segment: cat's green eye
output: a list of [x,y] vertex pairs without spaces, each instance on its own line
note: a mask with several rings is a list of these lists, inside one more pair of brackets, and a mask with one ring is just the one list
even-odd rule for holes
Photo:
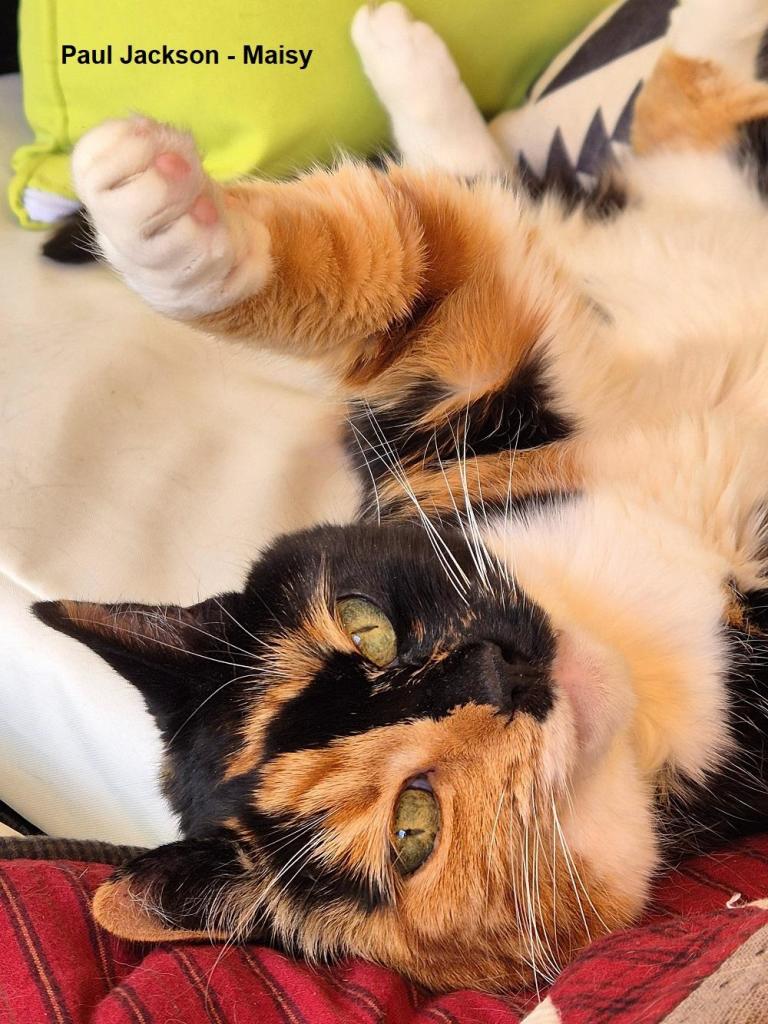
[[397,639],[394,628],[385,614],[374,604],[360,597],[352,596],[339,600],[336,607],[338,616],[344,631],[367,660],[379,667],[385,667],[393,661],[397,654]]
[[438,803],[431,789],[423,788],[407,788],[401,794],[396,805],[392,825],[392,842],[394,849],[394,865],[400,874],[409,875],[422,865],[431,854],[440,828],[440,817]]

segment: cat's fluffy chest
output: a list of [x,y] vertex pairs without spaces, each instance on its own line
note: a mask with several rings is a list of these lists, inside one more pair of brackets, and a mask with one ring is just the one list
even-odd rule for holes
[[549,340],[550,373],[568,414],[582,424],[582,461],[592,485],[613,490],[623,501],[642,504],[691,531],[691,546],[701,545],[745,590],[755,586],[762,571],[761,508],[766,499],[762,465],[768,442],[768,264],[764,242],[768,229],[768,213],[733,162],[720,156],[696,160],[696,177],[686,159],[665,157],[642,165],[643,188],[656,183],[655,201],[639,203],[611,222],[597,223],[578,218],[556,221],[545,208],[543,235],[579,289],[600,309],[593,330]]

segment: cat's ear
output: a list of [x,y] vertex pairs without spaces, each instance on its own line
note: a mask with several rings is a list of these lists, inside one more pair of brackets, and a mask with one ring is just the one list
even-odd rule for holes
[[225,594],[189,607],[144,605],[135,603],[109,604],[65,600],[40,602],[33,605],[32,611],[42,622],[88,646],[141,692],[149,708],[162,727],[190,701],[199,699],[202,691],[247,667],[247,654],[243,651],[249,634],[239,625],[239,594]]
[[178,841],[140,855],[125,865],[96,891],[93,901],[93,912],[98,924],[121,939],[146,942],[163,942],[203,938],[209,940],[226,938],[238,921],[238,909],[247,912],[249,891],[254,891],[258,881],[250,876],[253,868],[230,836],[226,834]]

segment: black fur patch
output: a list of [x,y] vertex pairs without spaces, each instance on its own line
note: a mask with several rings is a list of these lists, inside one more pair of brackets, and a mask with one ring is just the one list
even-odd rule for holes
[[434,426],[424,427],[417,422],[450,395],[445,387],[434,381],[423,381],[397,404],[382,410],[374,410],[367,406],[350,408],[347,448],[353,464],[357,467],[364,490],[364,507],[370,509],[374,503],[374,485],[391,477],[399,465],[417,464],[423,468],[436,470],[466,456],[483,456],[534,448],[568,438],[574,426],[552,408],[552,399],[538,360],[533,359],[515,374],[506,385],[471,402],[465,407],[445,416]]
[[407,667],[388,673],[388,685],[381,689],[366,680],[355,655],[337,654],[299,696],[285,706],[268,728],[266,758],[282,752],[324,747],[333,740],[420,718],[442,719],[459,707],[472,703],[491,706],[511,719],[516,712],[527,712],[542,721],[552,707],[552,693],[548,675],[549,664],[533,665],[509,647],[506,652],[495,642],[482,641],[462,645],[445,659],[418,671]]
[[759,194],[764,199],[768,199],[768,119],[762,118],[742,123],[739,127],[739,143],[738,156],[740,161],[752,171]]
[[[391,620],[399,639],[397,660],[391,669],[375,672],[360,656],[339,652],[331,656],[309,686],[283,708],[267,729],[265,760],[288,751],[325,746],[330,740],[417,717],[443,718],[455,707],[468,703],[489,704],[508,716],[523,709],[541,719],[547,715],[553,699],[547,675],[555,641],[542,613],[529,599],[506,605],[503,597],[510,584],[498,577],[489,593],[480,583],[463,537],[444,530],[443,541],[470,582],[464,603],[437,558],[422,527],[402,526],[362,526],[312,531],[306,537],[324,545],[336,594],[361,593],[377,604]],[[293,604],[303,604],[314,593],[315,581],[311,576],[293,583]],[[451,652],[443,661],[430,663],[435,651]],[[294,545],[289,537],[284,544],[290,559]],[[421,623],[423,632],[418,635],[414,623]]]
[[300,819],[264,814],[250,808],[242,814],[242,822],[249,833],[258,838],[258,849],[269,865],[270,877],[280,877],[280,886],[293,902],[307,911],[316,906],[325,906],[336,901],[349,901],[368,913],[388,902],[388,894],[379,886],[374,884],[368,876],[360,877],[338,865],[332,865],[311,854],[311,847],[318,834],[322,833],[321,814],[316,827],[310,828]]
[[690,784],[686,793],[676,795],[660,808],[668,852],[671,857],[703,852],[735,838],[764,830],[768,819],[768,666],[765,661],[765,646],[768,641],[768,591],[757,591],[745,596],[745,609],[748,631],[729,627],[730,649],[730,671],[727,681],[729,730],[737,745],[737,751],[709,776],[702,787]]
[[80,209],[60,223],[42,246],[41,251],[44,256],[56,262],[78,264],[96,261],[99,257],[94,228],[84,209]]
[[[759,193],[763,199],[768,199],[768,118],[759,118],[740,124],[738,132],[738,160],[752,170]],[[763,81],[768,80],[768,30],[762,37],[756,60],[755,73],[757,78]]]

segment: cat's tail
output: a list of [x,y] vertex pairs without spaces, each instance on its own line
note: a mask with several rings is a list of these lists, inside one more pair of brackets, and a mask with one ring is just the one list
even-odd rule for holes
[[92,262],[100,258],[94,228],[84,208],[82,208],[58,224],[55,230],[42,245],[41,251],[44,256],[56,262],[74,264]]

